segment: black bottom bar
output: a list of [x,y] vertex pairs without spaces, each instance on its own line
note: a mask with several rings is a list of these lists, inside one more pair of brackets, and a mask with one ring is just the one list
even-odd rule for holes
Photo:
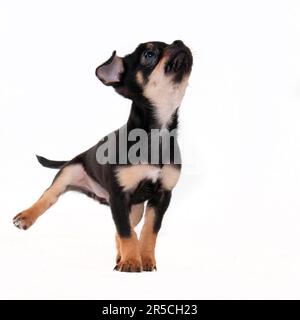
[[0,308],[2,315],[8,314],[12,319],[29,316],[31,320],[36,319],[48,318],[59,319],[64,316],[68,319],[81,317],[85,320],[112,319],[149,319],[153,318],[160,319],[168,318],[175,319],[212,319],[217,316],[222,318],[237,319],[264,317],[268,318],[273,314],[277,317],[287,318],[288,313],[294,312],[293,307],[296,307],[297,301],[206,301],[186,300],[174,301],[176,300],[154,301],[122,301],[118,300],[114,301],[79,301],[75,300],[71,301],[55,300],[47,301],[43,300],[37,301],[0,301]]

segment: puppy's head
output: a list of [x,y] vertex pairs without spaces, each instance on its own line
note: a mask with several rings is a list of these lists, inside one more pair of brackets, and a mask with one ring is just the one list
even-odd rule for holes
[[137,102],[147,99],[151,105],[160,108],[167,105],[177,108],[180,104],[184,94],[192,67],[193,59],[190,50],[182,41],[178,40],[169,45],[162,42],[151,42],[140,44],[134,52],[122,58],[117,56],[115,50],[109,60],[99,66],[96,70],[97,77],[107,86],[113,86],[116,91],[125,97]]

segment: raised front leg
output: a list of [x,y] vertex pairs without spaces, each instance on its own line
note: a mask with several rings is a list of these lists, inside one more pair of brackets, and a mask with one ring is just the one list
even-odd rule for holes
[[159,193],[148,202],[145,215],[145,221],[142,230],[140,238],[140,249],[142,264],[143,271],[151,271],[156,270],[155,248],[157,236],[161,226],[163,217],[169,205],[171,197],[171,191],[164,191]]
[[62,169],[57,175],[52,184],[43,194],[31,207],[23,211],[14,217],[13,222],[15,226],[21,229],[25,230],[29,228],[40,216],[54,204],[55,204],[61,194],[63,194],[67,189],[67,187],[73,184],[76,185],[80,179],[82,175],[83,170],[80,165],[71,165]]
[[139,248],[138,239],[130,220],[130,209],[128,203],[123,195],[119,195],[117,196],[112,196],[110,199],[110,204],[113,217],[116,226],[117,232],[116,238],[118,253],[119,251],[119,259],[117,256],[117,264],[115,270],[119,271],[128,272],[142,272],[142,267],[140,253]]

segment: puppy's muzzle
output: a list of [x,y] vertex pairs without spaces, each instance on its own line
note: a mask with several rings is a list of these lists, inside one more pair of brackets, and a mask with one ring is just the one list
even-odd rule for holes
[[182,76],[190,73],[192,68],[193,60],[192,54],[189,48],[180,40],[175,40],[167,49],[166,54],[169,58],[167,64],[166,62],[165,71],[167,73],[173,73],[178,74]]

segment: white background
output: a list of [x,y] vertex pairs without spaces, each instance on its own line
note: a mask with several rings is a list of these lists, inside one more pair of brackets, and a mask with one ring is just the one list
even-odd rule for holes
[[[0,298],[59,298],[125,299],[254,298],[300,298],[300,108],[300,1],[93,1],[26,1],[0,0],[0,137],[1,141],[0,176]],[[79,194],[66,194],[28,232],[20,231],[11,224],[13,216],[33,203],[50,183],[55,172],[41,167],[33,155],[37,153],[54,159],[68,159],[96,143],[102,136],[124,124],[127,119],[131,103],[100,83],[94,75],[95,68],[107,59],[115,48],[120,56],[133,51],[140,42],[158,40],[170,42],[180,38],[193,49],[194,69],[180,113],[181,127],[180,131],[184,165],[183,173],[164,221],[157,247],[158,273],[129,274],[114,272],[114,227],[109,209]]]

